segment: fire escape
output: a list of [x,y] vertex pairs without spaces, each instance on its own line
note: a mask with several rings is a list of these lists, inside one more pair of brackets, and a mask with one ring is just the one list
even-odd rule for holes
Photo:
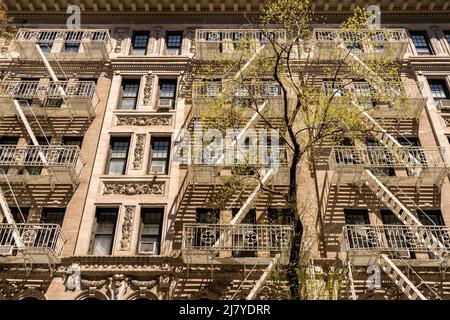
[[[241,65],[236,65],[235,70],[221,81],[209,81],[199,84],[194,84],[192,88],[192,119],[208,119],[209,108],[219,99],[247,101],[252,97],[252,107],[237,106],[245,120],[237,127],[241,130],[237,135],[226,147],[221,149],[212,164],[189,163],[185,180],[181,188],[183,195],[198,193],[212,185],[221,185],[232,175],[237,174],[227,160],[245,153],[243,145],[247,131],[260,126],[260,113],[267,117],[276,117],[276,111],[281,99],[280,89],[276,83],[269,81],[252,82],[250,78],[247,83],[237,81],[240,77],[244,78],[245,72],[258,57],[271,49],[262,31],[249,29],[239,30],[209,30],[201,29],[196,31],[195,47],[196,51],[193,60],[195,64],[214,65],[221,61],[235,61],[244,60]],[[255,175],[259,177],[249,193],[242,189],[227,202],[227,212],[236,205],[241,196],[246,197],[231,221],[224,223],[184,223],[182,239],[183,261],[188,264],[254,265],[239,285],[233,296],[234,297],[248,279],[256,274],[256,267],[264,266],[264,272],[251,284],[252,288],[248,294],[247,299],[255,299],[264,285],[267,279],[276,266],[288,263],[292,229],[290,225],[270,225],[242,223],[245,217],[254,206],[265,186],[286,186],[288,181],[284,158],[285,152],[283,147],[259,146],[252,149],[259,155],[269,156],[271,160],[264,163],[257,163],[254,167]],[[268,32],[278,41],[285,41],[285,30],[272,30]],[[256,252],[258,257],[233,256],[233,253],[245,253]],[[247,42],[249,50],[244,54],[238,48],[242,41]],[[196,145],[202,147],[197,141],[193,141],[194,156]],[[233,102],[229,100],[229,105],[236,107]]]
[[[352,267],[377,264],[408,299],[440,299],[435,290],[415,272],[413,266],[418,264],[421,258],[425,258],[427,265],[439,266],[446,263],[450,246],[449,237],[450,228],[433,224],[425,225],[419,219],[417,213],[411,210],[411,204],[419,210],[418,205],[402,191],[402,187],[414,186],[419,193],[421,186],[431,186],[440,191],[441,185],[448,172],[448,160],[445,156],[445,150],[439,147],[423,148],[403,145],[383,127],[382,123],[387,123],[389,118],[417,118],[427,99],[420,94],[420,86],[406,85],[402,88],[392,87],[372,72],[365,61],[381,57],[401,62],[407,47],[407,35],[404,29],[387,29],[365,30],[357,37],[360,41],[356,46],[352,41],[355,37],[338,29],[315,29],[315,42],[310,53],[317,63],[329,63],[346,56],[348,68],[357,76],[364,74],[367,88],[357,88],[358,93],[353,100],[353,107],[359,108],[361,116],[372,130],[374,136],[379,143],[379,147],[355,146],[334,146],[329,161],[329,169],[334,171],[330,183],[338,188],[342,184],[357,186],[361,192],[369,191],[387,208],[395,215],[402,225],[346,225],[341,236],[341,258],[347,271],[347,279],[351,298],[356,299]],[[399,111],[393,106],[370,105],[364,104],[360,100],[371,101],[371,96],[382,91],[390,95],[390,101],[395,101],[400,94],[407,94],[406,109]],[[399,176],[388,176],[386,170],[403,170],[404,174]],[[399,195],[410,200],[407,205],[400,200]]]
[[[43,206],[48,203],[66,205],[78,186],[82,169],[84,165],[78,146],[55,144],[40,144],[35,133],[45,136],[48,131],[58,134],[66,133],[67,127],[82,132],[87,129],[84,123],[90,123],[95,115],[95,110],[98,100],[95,85],[92,81],[67,80],[60,81],[54,72],[54,68],[65,77],[61,62],[84,61],[103,61],[108,58],[109,46],[109,34],[107,30],[68,30],[46,29],[18,29],[14,45],[17,51],[11,54],[15,63],[43,63],[52,80],[27,81],[5,78],[0,84],[0,110],[2,131],[9,132],[24,127],[32,145],[0,145],[0,204],[5,222],[0,224],[0,264],[23,264],[28,273],[34,264],[46,264],[52,270],[60,261],[65,241],[59,224],[45,223],[30,223],[23,215],[20,207],[30,199],[38,206]],[[14,216],[10,210],[11,205],[18,209],[20,215]]]

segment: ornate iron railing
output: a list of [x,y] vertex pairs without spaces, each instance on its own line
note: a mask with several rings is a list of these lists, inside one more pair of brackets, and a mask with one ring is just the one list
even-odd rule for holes
[[31,99],[36,98],[39,94],[46,98],[63,98],[58,88],[61,86],[68,97],[93,98],[96,96],[96,86],[94,81],[61,81],[58,83],[51,81],[46,84],[41,84],[37,81],[6,81],[1,84],[0,89],[2,94],[8,94],[17,99]]
[[56,40],[60,39],[65,41],[67,43],[81,43],[82,40],[89,40],[93,42],[104,43],[106,44],[110,38],[109,31],[105,29],[86,29],[80,30],[58,29],[40,29],[22,28],[17,31],[16,37],[16,41],[36,41],[40,43],[52,43]]
[[183,231],[183,250],[206,251],[228,250],[237,251],[259,251],[286,252],[290,251],[292,232],[292,227],[287,225],[268,225],[246,224],[231,225],[223,224],[185,224]]
[[[12,224],[0,224],[0,247],[3,253],[9,250],[15,250],[20,249],[26,250],[28,254],[51,253],[56,257],[60,257],[65,241],[65,239],[61,231],[61,227],[57,224],[16,224],[15,226]],[[20,248],[16,242],[17,236],[19,236],[23,247]]]
[[269,42],[269,37],[275,41],[286,41],[286,31],[281,29],[264,31],[256,29],[196,29],[196,42],[214,42],[219,43],[226,40],[236,43],[244,39],[247,40],[256,40],[265,43]]
[[423,239],[431,239],[434,237],[444,246],[444,250],[450,251],[450,228],[445,226],[422,226],[412,225],[408,226],[404,225],[346,225],[343,230],[342,237],[344,241],[345,251],[354,251],[401,252],[424,252],[433,253],[438,249],[429,245],[430,241],[423,241]]
[[314,30],[314,39],[318,42],[341,42],[345,43],[357,39],[364,40],[367,42],[375,41],[378,42],[395,42],[408,43],[408,37],[405,29],[397,28],[388,28],[376,29],[372,30],[368,29],[360,30],[358,34],[355,34],[348,31],[344,31],[340,29],[332,28],[319,28]]
[[329,163],[331,169],[338,167],[344,167],[359,166],[366,169],[381,168],[402,168],[407,166],[417,168],[417,167],[424,168],[430,167],[441,168],[448,168],[448,161],[446,157],[445,148],[441,147],[408,147],[398,148],[396,154],[391,153],[386,147],[371,147],[363,148],[343,146],[334,146],[330,155]]
[[[82,165],[82,161],[79,146],[74,146],[52,145],[32,146],[0,145],[0,166],[22,166],[43,167],[47,166],[54,167],[66,167],[78,170]],[[45,158],[46,164],[44,163],[43,158]]]
[[[193,98],[211,98],[219,96],[222,93],[230,94],[234,97],[239,98],[253,97],[258,98],[264,98],[281,97],[281,90],[279,84],[269,81],[263,81],[259,83],[244,83],[240,85],[232,84],[228,86],[222,82],[210,81],[211,82],[198,83],[194,85],[193,90]],[[231,88],[231,92],[228,92],[227,88]]]

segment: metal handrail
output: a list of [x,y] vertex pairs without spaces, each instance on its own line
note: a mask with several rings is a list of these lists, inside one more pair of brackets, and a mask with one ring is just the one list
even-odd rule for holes
[[0,145],[0,165],[5,166],[31,166],[44,167],[47,165],[42,161],[41,154],[45,157],[48,166],[55,167],[70,167],[79,170],[80,165],[82,166],[83,161],[82,161],[79,146],[48,145],[34,146]]
[[330,168],[360,166],[367,169],[380,168],[393,168],[414,167],[427,168],[425,167],[446,168],[449,166],[444,147],[412,147],[406,146],[398,149],[396,154],[392,154],[387,147],[370,147],[364,148],[348,146],[334,146],[331,152],[329,160]]
[[[43,251],[44,252],[52,251],[56,256],[60,256],[65,242],[66,240],[61,231],[61,227],[57,224],[33,224],[27,223],[25,224],[0,224],[0,248],[19,249],[23,249],[35,252]],[[14,233],[18,233],[21,238],[24,248],[18,248],[13,236]]]
[[272,81],[263,81],[259,83],[243,83],[237,86],[234,84],[230,85],[220,82],[216,82],[212,81],[206,82],[196,84],[193,87],[193,98],[211,98],[218,97],[222,92],[226,91],[227,87],[231,87],[233,96],[242,98],[251,97],[266,98],[277,97],[281,97],[281,90],[279,84]]
[[411,251],[433,253],[436,249],[427,242],[421,239],[429,239],[436,238],[442,243],[444,248],[439,249],[450,253],[450,228],[446,226],[407,225],[345,225],[343,229],[342,237],[344,241],[345,250],[350,251],[362,251],[409,252]]
[[314,30],[314,39],[319,42],[339,42],[341,41],[345,42],[356,38],[363,39],[370,41],[374,41],[381,42],[386,40],[389,42],[402,42],[407,43],[408,37],[405,29],[401,28],[394,28],[366,29],[359,30],[358,34],[353,33],[349,31],[336,28],[318,28]]
[[245,251],[267,251],[286,252],[290,251],[292,233],[293,229],[290,225],[273,225],[241,224],[236,225],[226,224],[193,224],[189,223],[184,225],[183,230],[182,250],[189,250],[201,251],[222,250]]
[[20,28],[16,35],[16,41],[37,41],[40,43],[53,43],[54,40],[61,39],[68,43],[80,43],[84,40],[89,40],[93,42],[103,43],[107,43],[110,39],[109,30],[105,29],[84,29],[80,30],[58,29],[42,29],[24,28]]
[[219,43],[225,40],[235,43],[243,39],[258,40],[258,41],[262,40],[266,37],[265,34],[269,34],[276,41],[286,41],[286,30],[282,29],[272,29],[264,31],[257,29],[197,29],[195,41],[198,42],[215,42]]

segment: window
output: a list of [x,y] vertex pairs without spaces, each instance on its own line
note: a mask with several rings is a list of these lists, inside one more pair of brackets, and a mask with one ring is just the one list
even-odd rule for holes
[[[445,226],[441,211],[442,210],[422,210],[418,209],[417,213],[419,220],[423,225],[428,226]],[[450,247],[450,243],[448,239],[450,239],[450,235],[447,230],[439,228],[435,228],[432,233],[442,244],[448,248]],[[433,259],[439,258],[431,251],[428,256]]]
[[413,252],[408,249],[410,246],[408,241],[410,236],[408,231],[402,227],[404,225],[399,218],[390,210],[384,209],[385,210],[380,210],[380,212],[383,224],[390,226],[385,229],[385,234],[388,246],[396,249],[396,253],[404,257],[411,258],[415,257]]
[[[0,158],[2,162],[15,162],[15,151],[14,147],[6,148],[2,147],[1,149],[0,147]],[[0,145],[17,146],[18,141],[20,137],[14,136],[0,136]],[[9,166],[0,166],[0,176],[4,174],[2,173],[7,173],[9,169]]]
[[[256,257],[256,251],[252,249],[257,246],[257,240],[256,217],[256,213],[255,209],[251,209],[246,215],[243,219],[240,224],[243,224],[247,226],[241,226],[239,231],[234,234],[233,245],[242,248],[242,250],[236,251],[232,251],[232,257]],[[233,217],[239,212],[240,208],[233,208],[232,213]]]
[[425,31],[412,31],[410,32],[412,40],[415,46],[416,50],[419,55],[429,55],[434,54],[431,47],[428,37]]
[[[30,165],[25,167],[23,171],[23,174],[28,175],[40,175],[44,166],[43,162],[38,149],[36,148],[32,148],[27,151],[27,154],[25,158],[25,161],[32,163],[36,165]],[[50,144],[51,138],[52,137],[39,136],[41,137],[36,137],[37,142],[41,146],[45,146]],[[28,141],[28,145],[32,146],[34,145],[32,141]]]
[[136,109],[137,102],[139,93],[140,81],[141,80],[135,79],[125,79],[122,81],[121,96],[121,101],[118,109],[132,110]]
[[372,247],[371,239],[369,237],[370,226],[366,226],[370,223],[368,215],[368,211],[365,209],[344,209],[345,224],[351,225],[347,231],[349,242],[350,248],[365,248]]
[[[194,244],[195,247],[204,248],[208,248],[212,246],[219,237],[219,229],[214,227],[206,226],[196,227],[194,234],[195,243]],[[196,208],[196,223],[208,225],[209,224],[218,224],[220,220],[220,209],[204,208]],[[208,235],[208,238],[205,238],[204,235]],[[211,236],[215,236],[212,239]]]
[[95,221],[95,227],[94,225],[95,234],[93,239],[92,252],[93,255],[110,255],[112,252],[113,243],[116,224],[118,212],[118,208],[97,208],[96,212]]
[[82,38],[83,33],[82,32],[78,32],[74,31],[76,32],[69,32],[66,34],[66,38],[64,44],[64,52],[67,52],[76,53],[79,51],[80,45]]
[[365,81],[355,81],[354,83],[355,93],[356,93],[359,104],[362,108],[367,109],[373,108],[373,107],[376,103],[376,102],[373,98],[372,92],[373,90],[369,83]]
[[83,137],[81,136],[64,136],[62,139],[62,144],[68,146],[77,146],[81,148],[83,140]]
[[216,209],[208,208],[197,208],[196,211],[196,223],[203,224],[214,224],[219,223],[220,219],[220,210]]
[[395,163],[393,155],[390,153],[388,149],[381,144],[375,139],[366,139],[366,144],[368,148],[368,155],[371,162],[377,168],[370,170],[374,175],[383,176],[395,176],[395,171],[393,167],[381,168],[379,167],[387,166],[392,163]]
[[151,143],[152,147],[151,154],[150,173],[158,173],[167,174],[168,170],[170,154],[170,146],[171,142],[170,138],[153,138]]
[[[28,219],[30,208],[24,208],[10,207],[10,212],[16,224],[17,223],[26,223]],[[3,223],[7,223],[8,222],[5,216],[4,215],[3,222]]]
[[161,234],[164,209],[162,208],[142,208],[141,211],[140,241],[139,249],[139,253],[154,254],[158,255],[160,251]]
[[108,174],[122,175],[125,173],[126,169],[128,153],[129,150],[130,138],[124,138],[111,138],[110,147],[110,157],[108,169]]
[[144,32],[140,31],[138,32],[134,32],[133,36],[132,49],[132,55],[146,55],[147,53],[147,48],[149,36],[149,32]]
[[167,32],[166,36],[166,40],[167,54],[178,55],[181,53],[182,33],[183,32],[175,31],[170,31],[172,32]]
[[431,92],[433,99],[437,101],[443,99],[449,99],[450,97],[450,96],[445,80],[441,79],[429,79],[428,82]]
[[[417,161],[419,163],[425,166],[426,166],[427,162],[427,160],[426,156],[421,147],[420,141],[419,138],[415,137],[405,138],[407,137],[398,137],[397,139],[398,141],[401,145],[409,148],[409,154],[414,157]],[[415,176],[415,169],[411,168],[406,168],[406,169],[408,176]]]
[[63,222],[65,213],[65,208],[44,208],[42,212],[42,213],[40,221],[42,223],[53,224],[57,224],[61,226]]
[[177,80],[171,79],[161,79],[159,82],[159,94],[158,109],[173,109],[175,105],[176,91],[177,84]]
[[331,95],[334,97],[340,97],[344,95],[345,94],[345,90],[342,86],[342,84],[340,81],[336,81],[328,80],[324,79],[323,82],[324,93],[327,95]]
[[51,52],[52,47],[57,35],[57,32],[43,32],[39,34],[38,38],[37,43],[43,52],[43,53],[47,53]]
[[449,45],[450,45],[450,31],[444,31],[444,37]]

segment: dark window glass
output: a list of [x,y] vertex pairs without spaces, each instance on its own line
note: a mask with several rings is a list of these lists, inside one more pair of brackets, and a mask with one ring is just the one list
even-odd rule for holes
[[[389,150],[376,140],[374,139],[366,139],[366,144],[368,148],[368,154],[369,158],[374,165],[386,164],[395,162],[393,156],[389,151]],[[383,176],[395,176],[395,172],[394,168],[378,168],[370,170],[374,175]]]
[[47,53],[51,52],[52,47],[57,35],[57,32],[42,32],[44,33],[40,33],[40,35],[38,37],[37,43],[43,52],[43,53]]
[[[10,207],[10,212],[16,224],[17,223],[26,223],[29,215],[30,208],[24,208]],[[3,223],[7,223],[7,220],[5,216],[4,215],[3,222]]]
[[119,109],[123,109],[132,110],[136,109],[137,102],[138,98],[140,82],[140,80],[136,79],[124,79],[122,82],[122,86],[121,101],[119,107]]
[[110,149],[110,158],[108,170],[108,174],[124,175],[126,168],[127,161],[130,139],[131,138],[124,138],[111,138]]
[[[251,209],[246,215],[240,223],[241,224],[246,224],[245,229],[241,226],[241,232],[237,232],[234,236],[233,241],[234,245],[245,249],[246,250],[232,251],[232,257],[256,257],[256,251],[251,249],[252,247],[257,246],[257,242],[256,217],[256,213],[255,209]],[[233,208],[232,213],[233,217],[239,212],[240,208]]]
[[41,218],[40,222],[43,223],[53,224],[57,224],[61,226],[63,222],[65,213],[65,208],[44,208],[42,212]]
[[[28,175],[40,175],[42,171],[44,165],[41,158],[39,156],[38,149],[34,148],[28,150],[27,153],[25,160],[37,164],[34,166],[26,166],[23,170],[23,174]],[[48,137],[41,136],[36,138],[37,141],[40,146],[44,146],[49,145],[50,142],[52,138]],[[34,145],[31,140],[28,143],[28,145],[32,146]]]
[[141,208],[141,220],[140,239],[140,243],[139,252],[142,253],[155,254],[159,254],[160,250],[161,234],[163,218],[164,210],[163,208]]
[[428,55],[433,54],[433,52],[427,35],[425,31],[412,31],[410,32],[412,40],[416,48],[417,53],[420,55]]
[[367,209],[344,209],[345,224],[350,225],[361,225],[361,227],[357,226],[353,226],[348,229],[347,232],[349,244],[350,248],[367,248],[372,247],[372,243],[370,237],[370,232],[369,234],[370,227],[366,225],[370,224],[368,213]]
[[444,31],[444,36],[450,46],[450,31]]
[[182,37],[182,32],[178,32],[170,31],[172,32],[167,32],[166,41],[167,53],[170,54],[176,54],[176,55],[180,54],[181,49]]
[[94,240],[92,248],[92,255],[110,255],[112,251],[115,229],[117,218],[118,212],[118,208],[97,208],[96,212],[95,221],[95,233]]
[[450,97],[449,93],[445,80],[439,79],[430,79],[428,81],[432,96],[434,100],[449,99]]
[[64,52],[68,52],[77,53],[79,50],[82,37],[83,33],[81,32],[69,32],[66,34],[66,38],[64,44]]
[[134,32],[133,37],[132,54],[135,55],[146,55],[149,36],[149,32]]

